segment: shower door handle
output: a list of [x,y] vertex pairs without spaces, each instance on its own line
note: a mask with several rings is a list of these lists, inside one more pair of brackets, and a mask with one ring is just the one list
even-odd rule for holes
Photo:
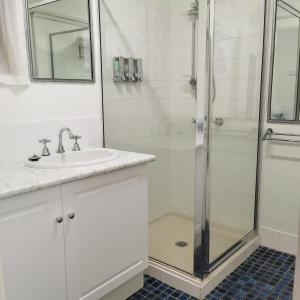
[[214,102],[216,98],[216,85],[215,78],[213,75],[212,82],[212,102]]
[[224,124],[224,119],[220,117],[216,117],[213,121],[212,119],[212,123],[213,123],[218,127],[222,127]]

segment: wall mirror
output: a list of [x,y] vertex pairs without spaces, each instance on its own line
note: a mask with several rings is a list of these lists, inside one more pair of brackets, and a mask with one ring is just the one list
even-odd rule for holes
[[27,3],[29,34],[28,33],[31,69],[32,80],[57,81],[88,81],[94,81],[92,42],[90,11],[90,5],[89,0],[28,0]]
[[283,1],[279,0],[274,2],[273,14],[272,47],[272,56],[271,69],[269,99],[268,118],[269,122],[299,122],[300,114],[300,80],[299,69],[300,59],[300,0],[289,0]]

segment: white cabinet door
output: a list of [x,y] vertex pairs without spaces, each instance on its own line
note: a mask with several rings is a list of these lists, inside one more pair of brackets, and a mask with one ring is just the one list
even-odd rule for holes
[[0,300],[66,300],[66,294],[65,265],[64,250],[63,223],[57,223],[56,218],[62,215],[62,205],[60,188],[49,189],[3,200],[0,200]]
[[[62,186],[62,193],[64,212],[66,222],[64,223],[65,231],[68,292],[68,300],[97,300],[142,271],[147,267],[147,242],[148,238],[147,227],[147,185],[144,165],[119,171],[104,175],[67,184]],[[73,214],[76,216],[72,219],[66,216]]]

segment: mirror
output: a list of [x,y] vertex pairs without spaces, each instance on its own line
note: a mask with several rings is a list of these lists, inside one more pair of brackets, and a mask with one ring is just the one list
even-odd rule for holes
[[276,122],[292,122],[299,121],[300,98],[299,81],[300,44],[300,1],[296,0],[289,0],[287,1],[276,1],[276,12],[274,20],[273,48],[273,61],[271,73],[272,75],[272,80],[270,92],[268,120]]
[[91,29],[89,0],[28,0],[27,4],[28,8],[29,41],[30,49],[31,72],[33,80],[58,81],[93,81],[94,76],[93,71],[92,38]]

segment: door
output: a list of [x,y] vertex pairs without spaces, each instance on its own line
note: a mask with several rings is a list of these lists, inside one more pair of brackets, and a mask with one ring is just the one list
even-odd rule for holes
[[209,139],[207,201],[210,205],[207,214],[209,221],[209,263],[211,267],[233,249],[255,229],[255,213],[259,126],[260,122],[260,95],[264,18],[264,1],[263,0],[246,1],[241,7],[240,1],[214,2],[213,35],[213,53],[211,58],[212,66],[211,84],[212,88],[209,121]]
[[145,171],[144,167],[125,170],[68,184],[62,186],[64,213],[66,217],[65,229],[67,269],[68,295],[68,300],[97,300],[144,270],[147,266],[147,241],[148,237],[147,226],[147,193]]
[[46,190],[32,193],[0,201],[0,298],[3,300],[54,300],[52,299],[62,300],[66,299],[65,261],[64,256],[64,248],[63,223],[58,223],[56,219],[62,215],[60,188],[52,188]]

